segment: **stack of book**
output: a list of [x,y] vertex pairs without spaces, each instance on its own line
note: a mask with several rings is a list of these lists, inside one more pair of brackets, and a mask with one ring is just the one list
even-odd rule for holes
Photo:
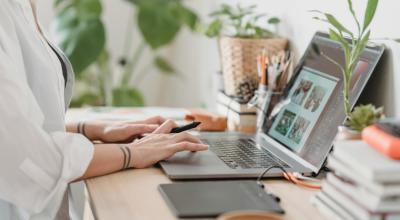
[[228,129],[231,131],[237,131],[242,132],[253,133],[256,131],[257,115],[257,109],[254,107],[248,108],[247,103],[243,103],[232,97],[228,96],[224,92],[219,92],[217,98],[217,109],[218,113],[222,115],[227,117],[228,123]]
[[335,144],[335,149],[332,155],[328,159],[328,167],[335,172],[329,173],[323,183],[322,190],[312,199],[312,203],[323,213],[334,219],[369,220],[400,220],[400,161],[393,160],[389,159],[362,141],[342,141]]

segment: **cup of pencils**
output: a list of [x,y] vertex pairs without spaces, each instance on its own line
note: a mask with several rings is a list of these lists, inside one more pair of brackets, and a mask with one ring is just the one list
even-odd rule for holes
[[293,72],[293,53],[289,50],[284,50],[286,51],[281,51],[274,55],[270,56],[266,56],[265,50],[257,58],[257,68],[260,80],[260,84],[257,93],[256,101],[252,100],[254,101],[258,107],[258,111],[257,128],[260,129],[265,127],[265,123],[269,123],[272,116],[273,110],[277,104],[281,101],[282,95],[285,88],[292,76]]

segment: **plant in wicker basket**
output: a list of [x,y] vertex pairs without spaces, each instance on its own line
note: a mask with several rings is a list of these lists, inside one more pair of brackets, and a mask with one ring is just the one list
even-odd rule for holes
[[219,9],[209,15],[215,20],[206,28],[205,33],[208,37],[218,37],[219,41],[222,69],[226,94],[232,96],[238,96],[237,91],[242,78],[252,78],[252,80],[258,80],[256,60],[258,55],[265,51],[268,56],[286,48],[288,43],[287,39],[282,38],[277,35],[277,27],[281,20],[275,16],[268,19],[266,15],[262,13],[257,13],[255,5],[243,7],[242,5],[232,6],[223,3]]

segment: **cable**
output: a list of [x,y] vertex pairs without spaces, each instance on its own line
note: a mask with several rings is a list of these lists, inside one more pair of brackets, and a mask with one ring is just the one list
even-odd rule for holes
[[[257,179],[257,184],[262,188],[264,188],[264,184],[261,181],[265,174],[269,172],[271,169],[275,168],[280,169],[283,173],[283,177],[293,184],[299,185],[307,188],[316,189],[321,189],[321,185],[319,184],[312,184],[306,181],[301,180],[296,177],[296,175],[285,170],[282,166],[278,165],[274,165],[267,168],[261,173]],[[313,180],[308,180],[310,181],[317,182],[321,182],[315,179],[311,179]]]

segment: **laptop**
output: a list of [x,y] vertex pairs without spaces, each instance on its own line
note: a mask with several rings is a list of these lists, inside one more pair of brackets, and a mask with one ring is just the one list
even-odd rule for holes
[[[345,122],[345,116],[343,108],[342,81],[342,75],[339,69],[324,57],[320,55],[320,51],[340,63],[344,62],[343,51],[338,43],[330,39],[327,34],[318,32],[314,36],[305,53],[295,69],[293,77],[284,91],[282,100],[272,113],[270,118],[265,122],[263,127],[255,134],[251,135],[247,134],[223,132],[219,133],[199,133],[200,139],[205,143],[210,145],[210,150],[203,152],[180,152],[167,160],[160,162],[161,167],[170,178],[175,180],[194,179],[216,179],[253,178],[258,177],[267,167],[278,165],[290,172],[297,172],[307,175],[317,174],[323,166],[332,147],[334,139],[337,133],[337,127]],[[354,106],[384,51],[383,46],[373,45],[366,48],[357,64],[351,83],[350,102]],[[265,176],[274,177],[282,175],[282,169],[272,168]]]

